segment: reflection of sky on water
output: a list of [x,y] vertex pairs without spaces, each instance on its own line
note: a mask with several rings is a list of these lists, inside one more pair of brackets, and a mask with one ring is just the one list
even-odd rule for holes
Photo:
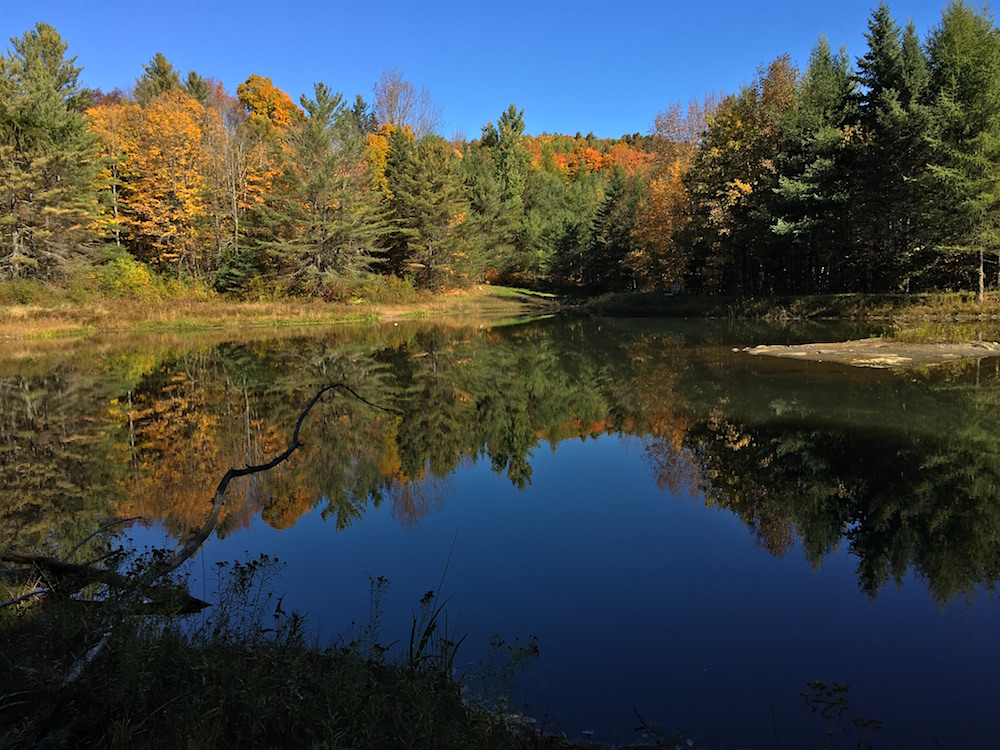
[[[842,551],[826,557],[820,570],[812,571],[797,547],[779,559],[756,548],[745,526],[732,515],[657,490],[638,441],[603,438],[562,442],[554,454],[545,443],[534,451],[532,485],[521,493],[482,462],[458,470],[442,506],[412,528],[401,527],[386,503],[341,533],[315,510],[280,532],[257,520],[249,531],[211,542],[191,567],[193,593],[200,594],[202,568],[212,571],[212,563],[267,551],[287,564],[276,591],[285,594],[284,607],[307,613],[313,632],[325,639],[365,622],[369,611],[369,575],[389,578],[383,640],[404,643],[420,596],[438,585],[454,539],[454,550],[444,585],[450,624],[467,637],[458,654],[459,669],[474,668],[492,632],[509,640],[537,635],[542,656],[519,677],[531,713],[575,737],[592,728],[600,739],[635,741],[636,711],[647,721],[703,739],[709,747],[807,747],[826,736],[823,718],[809,715],[799,695],[811,679],[852,684],[852,715],[883,720],[875,747],[935,747],[931,735],[948,748],[990,746],[997,727],[989,723],[1000,711],[1000,610],[982,593],[973,607],[957,601],[943,611],[928,599],[924,583],[908,579],[900,591],[890,584],[872,602],[857,590],[856,559]],[[157,531],[132,530],[139,546],[160,541]]]

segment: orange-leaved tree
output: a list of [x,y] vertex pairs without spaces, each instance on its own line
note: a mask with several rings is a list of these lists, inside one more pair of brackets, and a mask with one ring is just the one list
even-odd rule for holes
[[138,144],[138,135],[142,114],[138,105],[127,101],[107,101],[87,109],[85,113],[89,130],[97,137],[102,168],[98,174],[98,183],[100,204],[97,219],[98,230],[104,235],[114,237],[115,245],[123,245],[123,195],[126,175],[129,169],[128,163],[136,151]]
[[129,229],[132,253],[162,270],[184,271],[196,278],[204,278],[209,266],[201,236],[207,211],[205,198],[207,157],[203,144],[203,128],[216,116],[183,90],[175,89],[157,96],[142,112],[135,152],[127,162],[127,186],[123,196],[124,211],[123,224]]
[[680,234],[690,221],[690,198],[685,180],[693,161],[695,150],[707,125],[708,118],[717,106],[717,99],[711,96],[702,101],[693,99],[685,109],[677,102],[656,116],[653,129],[655,149],[646,184],[645,198],[638,211],[634,232],[637,248],[628,259],[628,264],[637,276],[654,287],[683,283],[689,265],[688,248],[680,240]]

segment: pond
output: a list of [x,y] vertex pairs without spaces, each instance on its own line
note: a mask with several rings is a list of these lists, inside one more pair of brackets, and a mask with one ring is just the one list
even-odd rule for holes
[[[827,741],[828,721],[806,703],[838,683],[838,747],[869,740],[878,748],[995,747],[1000,730],[1000,609],[995,591],[1000,561],[1000,359],[896,372],[748,356],[737,349],[753,345],[842,339],[868,331],[824,326],[770,327],[707,322],[554,318],[509,325],[393,324],[224,340],[162,338],[9,350],[0,362],[0,547],[56,552],[70,548],[111,518],[141,517],[123,536],[137,546],[172,544],[202,525],[215,487],[227,467],[263,462],[286,448],[299,413],[322,385],[343,382],[384,411],[338,391],[318,405],[302,425],[303,446],[283,466],[232,486],[218,530],[189,568],[193,593],[211,599],[215,562],[269,554],[285,566],[273,585],[285,608],[305,613],[311,634],[325,641],[364,635],[401,650],[424,592],[441,589],[451,633],[464,638],[455,665],[468,681],[515,648],[537,641],[539,656],[523,664],[511,683],[513,706],[550,730],[617,743],[639,740],[638,726],[655,726],[706,747],[810,747]],[[504,640],[499,652],[488,647],[494,634]]]

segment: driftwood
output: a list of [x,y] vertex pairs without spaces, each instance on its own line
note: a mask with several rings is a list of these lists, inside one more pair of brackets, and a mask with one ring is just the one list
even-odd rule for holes
[[[107,612],[95,630],[89,648],[69,668],[54,694],[32,716],[35,741],[40,740],[51,718],[57,709],[61,694],[75,683],[100,656],[108,644],[116,622],[126,613],[148,613],[165,604],[181,606],[172,614],[180,614],[186,607],[195,612],[208,605],[184,592],[187,598],[177,599],[179,588],[170,586],[162,586],[159,582],[193,556],[215,530],[222,509],[227,488],[234,479],[267,471],[283,463],[301,446],[300,433],[304,421],[315,405],[330,391],[341,389],[368,406],[391,413],[396,412],[366,400],[346,384],[338,383],[322,387],[304,408],[297,420],[290,443],[284,451],[265,463],[229,469],[222,477],[211,501],[211,509],[204,525],[173,553],[151,564],[146,571],[134,578],[91,565],[68,562],[86,541],[104,529],[123,521],[117,521],[100,528],[79,544],[62,560],[9,551],[0,553],[0,558],[14,563],[30,565],[33,571],[58,580],[71,581],[80,588],[91,583],[102,583],[122,592],[115,602],[99,602]],[[36,586],[36,591],[24,595],[23,600],[48,593],[48,589]],[[12,601],[0,605],[5,606],[16,602]]]
[[[78,564],[48,557],[8,551],[0,553],[0,560],[28,565],[32,567],[11,571],[23,580],[30,576],[42,578],[46,585],[7,602],[0,603],[0,608],[36,597],[52,593],[69,596],[92,584],[101,583],[113,588],[126,589],[133,583],[128,577],[115,571],[96,567],[91,564]],[[144,600],[137,614],[190,614],[198,612],[209,606],[208,603],[194,597],[183,588],[167,584],[147,587],[144,591]],[[108,602],[77,601],[73,603],[82,608],[102,608],[108,606]]]

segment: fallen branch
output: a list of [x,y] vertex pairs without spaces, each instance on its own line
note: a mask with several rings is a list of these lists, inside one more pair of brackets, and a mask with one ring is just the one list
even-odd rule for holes
[[43,595],[49,592],[49,589],[43,588],[37,588],[33,590],[13,599],[0,603],[0,609],[10,606],[12,606],[35,597]]
[[327,392],[337,389],[345,390],[364,404],[389,413],[399,413],[393,410],[375,404],[365,399],[344,383],[337,383],[321,388],[303,410],[296,423],[291,441],[286,449],[266,463],[255,465],[247,465],[242,468],[230,468],[220,481],[212,501],[212,508],[205,524],[171,557],[155,569],[155,577],[160,577],[174,570],[193,555],[207,539],[215,528],[221,511],[226,490],[233,479],[267,471],[283,463],[303,444],[298,437],[304,421],[312,409]]
[[[213,496],[209,515],[201,529],[194,533],[185,544],[164,560],[151,564],[147,571],[136,578],[129,578],[118,573],[67,562],[87,540],[76,546],[64,560],[59,560],[11,552],[3,552],[0,557],[15,562],[31,564],[61,575],[90,577],[91,582],[100,582],[125,589],[111,613],[105,616],[96,631],[93,645],[70,666],[55,692],[34,714],[35,737],[39,737],[53,716],[58,704],[59,694],[70,688],[101,655],[109,643],[114,626],[122,613],[140,609],[145,598],[155,599],[156,582],[175,570],[196,553],[216,528],[228,486],[234,479],[267,471],[283,463],[301,446],[300,431],[307,416],[326,393],[338,389],[346,391],[364,404],[389,413],[400,413],[368,401],[344,383],[338,383],[322,387],[304,408],[297,420],[290,443],[284,451],[265,463],[229,469],[222,477]],[[194,602],[203,603],[189,596]]]

